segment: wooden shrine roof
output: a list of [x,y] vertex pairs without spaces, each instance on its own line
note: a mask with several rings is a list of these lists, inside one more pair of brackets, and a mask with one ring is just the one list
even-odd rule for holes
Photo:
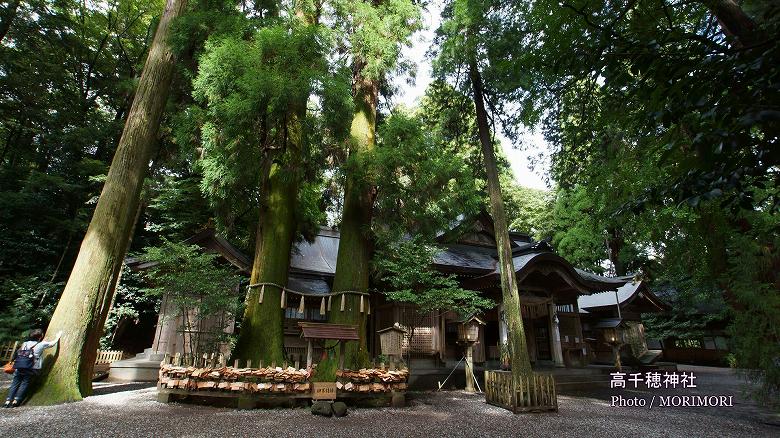
[[338,324],[305,322],[298,322],[299,327],[302,329],[302,337],[306,339],[346,340],[344,341],[355,340],[360,340],[356,326]]
[[627,279],[626,283],[617,289],[617,297],[615,292],[606,292],[596,293],[589,296],[580,296],[578,299],[578,308],[592,312],[607,309],[614,308],[619,301],[620,308],[634,307],[643,313],[648,312],[661,312],[670,309],[670,306],[665,303],[651,291],[645,281],[634,281],[633,278],[625,277],[621,277]]

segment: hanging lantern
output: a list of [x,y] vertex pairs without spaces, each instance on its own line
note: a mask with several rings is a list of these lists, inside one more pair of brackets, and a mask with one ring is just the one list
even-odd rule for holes
[[320,315],[324,316],[326,313],[326,299],[324,296],[321,301],[320,310]]
[[298,313],[302,314],[305,313],[305,297],[302,295],[301,294],[300,305],[299,303]]
[[258,303],[261,304],[263,303],[264,296],[265,284],[262,285],[260,290]]
[[460,342],[473,343],[477,342],[479,339],[479,330],[480,326],[484,326],[486,322],[484,322],[475,316],[472,316],[462,321],[458,328],[458,339]]
[[282,288],[280,303],[282,309],[285,309],[286,307],[286,299],[285,292],[286,292],[284,288]]

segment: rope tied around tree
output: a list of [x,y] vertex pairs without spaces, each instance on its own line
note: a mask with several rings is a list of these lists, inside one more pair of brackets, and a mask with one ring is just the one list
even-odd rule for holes
[[298,313],[304,313],[305,309],[304,302],[304,297],[313,297],[322,298],[320,309],[320,314],[325,315],[326,309],[331,312],[331,305],[332,297],[341,295],[340,311],[345,311],[346,295],[355,295],[360,297],[360,304],[359,309],[361,313],[365,312],[370,315],[370,300],[364,300],[364,297],[370,297],[369,293],[360,291],[348,290],[325,293],[315,293],[298,291],[272,282],[258,282],[247,286],[248,292],[255,288],[260,287],[260,292],[258,298],[258,303],[262,305],[264,298],[266,286],[275,287],[281,290],[280,306],[285,309],[287,304],[287,294],[293,294],[301,297],[298,309]]

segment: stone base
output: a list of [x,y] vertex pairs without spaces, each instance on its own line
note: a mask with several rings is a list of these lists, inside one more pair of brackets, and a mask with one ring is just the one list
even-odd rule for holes
[[157,382],[159,375],[160,364],[164,357],[164,353],[153,352],[151,348],[149,348],[138,354],[134,358],[118,361],[111,363],[108,380],[113,381],[153,382]]

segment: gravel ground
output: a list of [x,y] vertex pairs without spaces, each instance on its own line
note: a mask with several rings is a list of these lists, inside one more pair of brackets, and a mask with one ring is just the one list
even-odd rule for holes
[[739,397],[739,382],[731,375],[712,373],[705,375],[697,373],[700,392],[676,391],[673,395],[698,394],[735,395],[735,407],[701,408],[622,408],[610,406],[610,395],[649,397],[661,392],[633,391],[612,392],[607,388],[595,388],[581,394],[559,396],[559,413],[514,415],[503,409],[485,404],[483,395],[468,394],[460,391],[412,394],[409,406],[402,409],[351,409],[346,418],[325,418],[312,416],[307,409],[283,409],[246,411],[184,404],[161,404],[157,402],[155,388],[137,389],[138,385],[99,388],[96,395],[77,403],[48,407],[26,407],[0,410],[0,430],[7,436],[57,437],[64,436],[95,437],[118,436],[181,436],[194,437],[217,436],[337,436],[341,437],[390,436],[541,436],[660,437],[737,436],[741,437],[780,436],[780,423],[777,416]]

